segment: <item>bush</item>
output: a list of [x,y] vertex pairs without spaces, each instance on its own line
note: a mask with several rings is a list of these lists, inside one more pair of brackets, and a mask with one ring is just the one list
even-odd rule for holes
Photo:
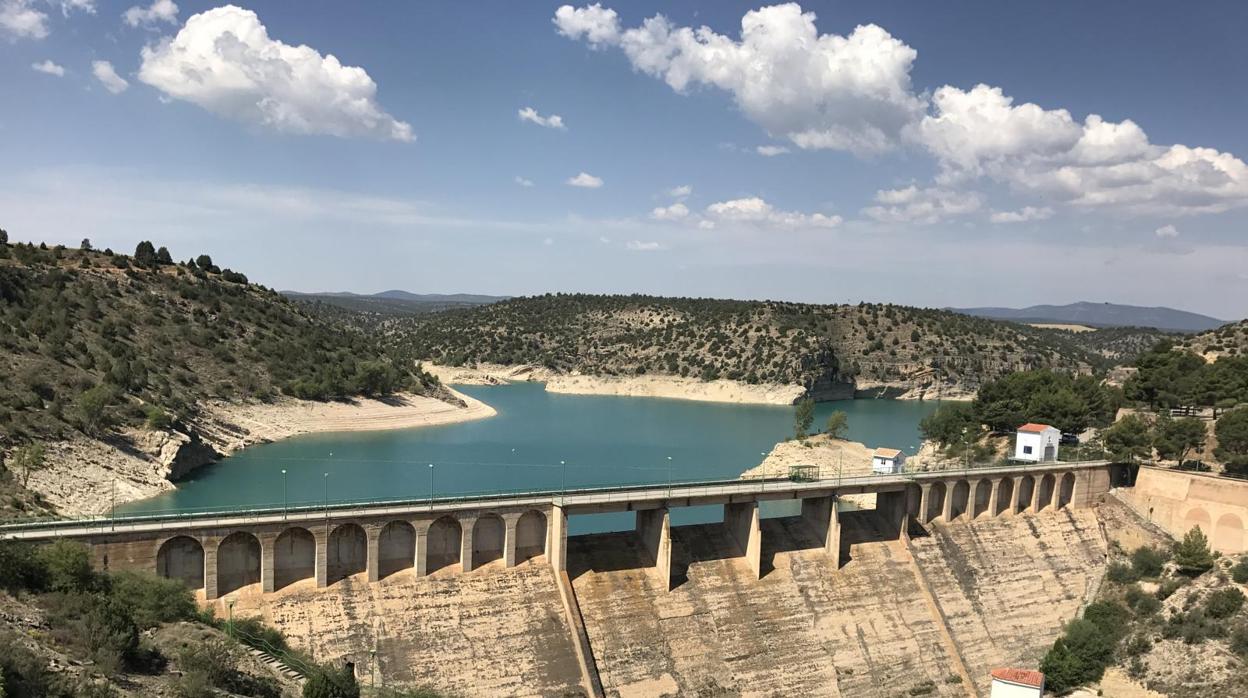
[[1229,618],[1237,613],[1243,606],[1245,599],[1244,594],[1237,588],[1231,587],[1214,591],[1207,598],[1204,605],[1206,613],[1213,618],[1218,619]]
[[1148,546],[1141,546],[1131,553],[1131,565],[1137,575],[1142,578],[1155,578],[1160,576],[1168,557],[1162,550]]
[[1232,580],[1239,584],[1248,583],[1248,557],[1243,558],[1235,565],[1230,569]]
[[1069,623],[1062,636],[1057,639],[1040,664],[1040,669],[1046,676],[1046,685],[1053,693],[1062,694],[1068,692],[1079,686],[1099,680],[1112,659],[1116,640],[1105,635],[1097,624],[1084,618]]
[[47,584],[47,571],[36,547],[28,543],[15,541],[0,541],[0,587],[12,593],[20,591],[39,591],[45,589]]
[[1182,578],[1170,579],[1162,581],[1157,590],[1156,595],[1159,601],[1163,601],[1169,598],[1176,591],[1187,584],[1189,580]]
[[1197,608],[1184,612],[1174,612],[1161,631],[1164,638],[1171,639],[1181,638],[1187,644],[1199,644],[1208,639],[1225,635],[1225,627],[1215,619],[1208,616],[1202,608]]
[[1243,658],[1248,658],[1248,623],[1240,623],[1233,631],[1230,635],[1229,647],[1231,651]]
[[191,592],[179,581],[159,577],[153,574],[127,571],[111,575],[110,595],[130,611],[137,626],[141,629],[150,628],[162,623],[191,620],[197,617],[197,608]]
[[1138,586],[1134,585],[1126,591],[1124,599],[1128,606],[1137,616],[1142,617],[1151,615],[1160,609],[1161,603],[1156,597],[1145,592]]
[[39,549],[38,556],[46,572],[48,588],[54,591],[68,592],[83,592],[94,588],[96,579],[91,564],[89,551],[84,545],[64,540],[60,540]]
[[321,667],[308,676],[303,689],[303,698],[359,698],[360,690],[354,675],[354,668],[352,664],[348,663],[339,669],[331,666]]
[[1185,536],[1183,540],[1174,546],[1174,559],[1180,572],[1186,575],[1194,577],[1204,573],[1213,567],[1214,559],[1209,547],[1207,539],[1198,526],[1193,526]]
[[6,692],[3,696],[15,698],[40,698],[51,694],[53,686],[52,678],[47,669],[47,662],[26,647],[15,633],[6,632],[0,634],[0,684]]
[[1124,651],[1127,656],[1134,657],[1148,653],[1152,647],[1152,643],[1146,635],[1142,634],[1137,634],[1127,641],[1124,647]]
[[1119,584],[1131,584],[1137,581],[1139,576],[1132,566],[1119,562],[1114,562],[1109,565],[1106,574],[1106,578],[1111,582]]

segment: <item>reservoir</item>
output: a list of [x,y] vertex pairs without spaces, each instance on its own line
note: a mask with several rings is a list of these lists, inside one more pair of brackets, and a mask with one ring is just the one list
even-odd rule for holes
[[[610,485],[643,484],[734,478],[759,463],[776,442],[793,436],[794,408],[787,406],[741,405],[652,398],[547,394],[540,383],[515,383],[498,386],[457,386],[458,390],[491,405],[499,414],[489,419],[441,426],[387,431],[311,434],[253,447],[197,471],[175,491],[117,508],[121,514],[203,510],[225,507],[291,506],[377,499],[425,498],[488,493],[570,489]],[[920,441],[918,422],[938,406],[936,402],[885,400],[850,400],[817,404],[814,425],[819,429],[834,409],[848,413],[848,438],[873,446],[897,447],[913,455]],[[569,532],[580,533],[631,528],[631,513],[573,517]],[[675,525],[719,520],[719,506],[672,510]],[[782,503],[763,511],[772,515],[787,514]]]

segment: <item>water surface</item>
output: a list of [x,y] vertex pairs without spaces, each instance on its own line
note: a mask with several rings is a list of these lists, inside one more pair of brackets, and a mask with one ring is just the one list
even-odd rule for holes
[[[515,383],[501,386],[464,386],[456,388],[494,407],[498,413],[494,418],[443,426],[385,431],[304,435],[248,449],[197,472],[174,491],[118,509],[130,513],[173,510],[197,511],[224,506],[252,506],[429,497],[431,491],[438,497],[486,492],[571,489],[595,486],[731,478],[758,464],[775,443],[793,434],[793,407],[725,404],[653,398],[548,394],[539,383]],[[883,400],[853,400],[818,404],[815,423],[820,426],[834,409],[848,413],[849,438],[873,446],[890,446],[913,453],[920,441],[917,425],[938,403]],[[570,530],[577,533],[631,526],[631,517],[573,517]],[[674,510],[673,521],[684,524],[718,519],[719,507]]]

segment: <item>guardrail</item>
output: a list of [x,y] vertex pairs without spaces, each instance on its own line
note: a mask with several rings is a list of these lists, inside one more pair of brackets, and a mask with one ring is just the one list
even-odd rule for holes
[[450,496],[414,498],[373,498],[344,501],[301,502],[243,507],[218,506],[187,510],[165,510],[117,517],[106,515],[27,520],[0,524],[0,533],[17,533],[93,527],[124,530],[163,524],[183,524],[195,522],[211,525],[214,520],[227,519],[234,524],[273,520],[277,517],[305,521],[323,517],[337,519],[398,509],[404,511],[435,510],[504,502],[515,505],[528,503],[591,504],[654,498],[695,498],[738,493],[766,493],[769,487],[791,491],[836,487],[894,484],[969,475],[992,471],[1024,474],[1105,465],[1108,461],[1062,461],[1028,464],[990,462],[953,469],[875,473],[846,476],[838,469],[816,467],[817,477],[760,477],[685,481],[630,483],[570,489],[497,490],[460,493]]

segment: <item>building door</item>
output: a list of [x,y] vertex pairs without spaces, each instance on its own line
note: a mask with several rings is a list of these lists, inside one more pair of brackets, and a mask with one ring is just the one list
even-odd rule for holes
[[1052,445],[1046,445],[1044,449],[1044,455],[1043,460],[1046,462],[1055,460],[1055,447]]

